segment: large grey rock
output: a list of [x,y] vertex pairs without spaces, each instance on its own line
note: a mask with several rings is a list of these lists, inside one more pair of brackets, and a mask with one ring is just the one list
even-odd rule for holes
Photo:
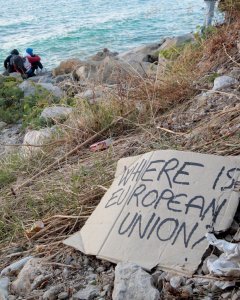
[[45,83],[39,82],[38,85],[39,85],[48,91],[56,97],[59,98],[63,97],[63,95],[64,95],[62,90],[57,86],[55,86],[51,83]]
[[26,80],[22,82],[19,86],[19,87],[24,93],[24,97],[26,97],[30,96],[35,95],[36,91],[36,87],[35,87],[34,83],[33,83],[30,81]]
[[10,281],[8,277],[2,277],[4,278],[0,278],[0,300],[8,300],[8,288]]
[[111,52],[109,49],[105,48],[101,51],[100,51],[96,54],[88,58],[89,61],[100,61],[104,59],[108,56],[113,57],[117,56],[119,54],[116,52]]
[[171,48],[175,48],[180,46],[184,44],[189,42],[193,42],[194,41],[194,37],[193,34],[184,34],[184,35],[173,37],[166,38],[166,39],[162,45],[160,46],[159,50],[166,50]]
[[145,299],[152,300],[157,300],[160,298],[160,294],[158,290],[153,287],[153,280],[151,276],[140,267],[132,263],[119,263],[115,269],[115,279],[114,283],[113,300],[147,300]]
[[91,285],[86,286],[86,287],[75,294],[73,296],[73,300],[91,300],[95,298],[99,293],[99,291],[98,287]]
[[6,267],[1,271],[0,276],[7,276],[15,274],[15,273],[20,271],[29,260],[32,259],[32,256],[28,256],[30,257],[26,257],[19,260]]
[[32,259],[28,261],[20,272],[17,278],[12,284],[12,289],[14,293],[19,295],[26,296],[32,289],[32,283],[36,277],[42,274],[46,273],[46,269],[43,266],[40,259],[36,258],[32,258]]
[[134,62],[151,62],[151,57],[161,50],[165,50],[170,48],[179,46],[189,41],[193,41],[194,39],[193,35],[191,34],[187,34],[181,36],[163,39],[159,43],[155,43],[134,48],[126,52],[119,54],[118,57],[122,60],[129,62],[131,64]]
[[43,110],[40,116],[42,118],[46,120],[60,120],[67,117],[72,111],[73,109],[69,107],[59,106],[55,106],[51,107],[48,107]]
[[230,87],[231,86],[238,83],[238,80],[232,77],[225,75],[221,76],[220,76],[215,79],[214,82],[213,90],[219,90]]
[[51,73],[45,73],[47,74],[43,73],[45,74],[34,76],[35,77],[31,77],[27,80],[30,81],[37,83],[53,83],[53,81]]

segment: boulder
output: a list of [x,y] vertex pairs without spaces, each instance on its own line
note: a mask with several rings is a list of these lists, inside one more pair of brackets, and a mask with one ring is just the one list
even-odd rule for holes
[[41,145],[49,139],[51,138],[54,131],[54,130],[53,126],[52,128],[46,128],[38,130],[32,130],[27,132],[24,138],[23,143],[24,146],[22,148],[21,153],[24,157],[26,156],[30,156],[39,152],[42,149],[39,147],[35,147],[33,146]]
[[19,86],[19,87],[24,93],[24,97],[26,97],[30,96],[35,95],[36,91],[36,86],[31,81],[27,80],[23,81]]
[[104,58],[108,56],[113,57],[118,55],[118,53],[116,52],[111,52],[109,49],[105,48],[101,51],[100,51],[96,54],[88,58],[88,61],[100,61],[104,59],[106,59]]
[[53,69],[52,73],[54,77],[60,75],[68,74],[75,70],[78,67],[83,63],[78,59],[72,58],[74,59],[69,59],[61,62],[59,66],[54,69]]
[[57,86],[55,86],[51,83],[45,83],[39,82],[38,85],[42,87],[48,91],[56,97],[59,98],[63,97],[63,91]]
[[69,107],[59,106],[51,106],[53,107],[48,107],[43,110],[40,116],[42,118],[46,120],[46,121],[51,120],[55,121],[59,121],[63,119],[66,119],[71,112],[72,114],[72,111],[73,109]]
[[39,75],[32,77],[31,76],[28,80],[27,78],[27,81],[31,81],[37,83],[53,83],[53,81],[51,73],[44,73],[43,75]]
[[189,42],[193,42],[194,41],[194,37],[193,34],[186,34],[184,35],[179,36],[175,37],[171,37],[167,38],[166,39],[163,44],[159,47],[159,50],[166,50],[171,48],[175,48],[180,46],[184,44]]
[[99,288],[93,285],[87,285],[85,288],[80,290],[80,291],[73,295],[73,300],[91,300],[95,298],[99,293]]
[[46,271],[44,267],[43,267],[40,259],[36,258],[32,258],[32,259],[28,261],[20,272],[17,278],[12,284],[12,289],[14,293],[19,295],[26,296],[31,290],[32,292],[32,282],[33,284],[35,278],[41,274],[44,274]]
[[115,273],[114,290],[112,296],[113,300],[129,300],[133,299],[138,300],[147,300],[145,299],[153,300],[157,300],[160,298],[160,294],[158,290],[153,286],[153,280],[151,275],[146,272],[140,267],[132,263],[119,263],[115,269]]
[[129,63],[136,62],[149,62],[150,56],[155,54],[160,48],[163,43],[164,43],[165,39],[164,39],[158,43],[155,43],[134,48],[126,52],[124,52],[118,55],[117,57],[120,59]]
[[230,87],[233,85],[238,83],[238,80],[232,77],[225,75],[221,76],[220,76],[215,79],[214,82],[213,90],[219,90]]

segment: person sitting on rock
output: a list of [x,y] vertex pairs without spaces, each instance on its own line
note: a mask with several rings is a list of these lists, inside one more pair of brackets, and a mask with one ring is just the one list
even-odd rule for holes
[[10,53],[10,54],[4,61],[4,68],[6,69],[6,73],[12,73],[17,71],[14,66],[14,59],[12,59],[16,56],[19,56],[19,51],[17,49],[13,49]]
[[37,55],[33,53],[33,49],[32,48],[28,48],[27,47],[26,52],[24,57],[28,60],[31,65],[31,66],[30,70],[29,67],[27,72],[26,73],[30,76],[28,77],[35,76],[35,71],[39,68],[41,70],[43,69],[43,65],[42,65],[40,56]]

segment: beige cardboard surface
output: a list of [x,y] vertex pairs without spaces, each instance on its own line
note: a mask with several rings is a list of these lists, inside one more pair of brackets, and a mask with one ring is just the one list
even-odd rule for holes
[[73,247],[87,254],[95,255],[113,262],[126,261],[131,261],[149,270],[159,264],[164,269],[171,269],[192,274],[197,268],[208,245],[205,236],[207,232],[226,230],[231,224],[239,202],[239,193],[234,190],[234,183],[240,179],[240,159],[236,157],[222,157],[195,153],[166,150],[160,150],[139,156],[121,159],[118,164],[114,182],[80,232],[78,232],[64,241],[65,244]]

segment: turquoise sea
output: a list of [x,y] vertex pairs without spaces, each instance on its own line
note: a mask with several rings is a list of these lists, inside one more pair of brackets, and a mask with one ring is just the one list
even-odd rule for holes
[[113,51],[121,52],[146,43],[158,41],[163,37],[183,34],[196,30],[197,25],[202,25],[204,17],[204,0],[122,0],[118,1],[110,0],[73,0],[69,1],[63,0],[20,0],[0,0],[1,11],[0,16],[0,52],[1,70],[3,60],[13,48],[17,48],[23,54],[26,47],[32,47],[42,58],[43,65],[49,69],[56,65],[61,61],[70,57],[77,57],[82,59],[106,47]]

